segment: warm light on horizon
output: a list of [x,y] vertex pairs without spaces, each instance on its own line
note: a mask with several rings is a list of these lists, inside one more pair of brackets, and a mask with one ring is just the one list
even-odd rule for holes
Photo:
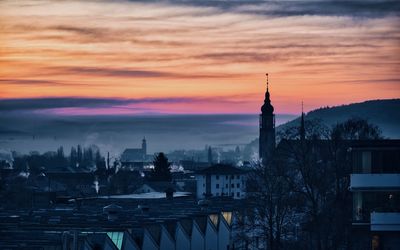
[[[399,27],[400,17],[389,13],[371,17],[355,17],[348,15],[282,15],[262,14],[253,10],[252,5],[241,5],[234,9],[167,3],[148,3],[117,1],[113,2],[91,1],[61,2],[48,0],[39,2],[31,1],[1,1],[0,6],[0,98],[80,97],[88,98],[162,99],[166,101],[136,103],[133,107],[118,107],[115,112],[133,112],[178,113],[258,113],[265,93],[265,73],[269,72],[271,97],[276,113],[299,114],[303,100],[306,111],[321,107],[352,103],[373,99],[399,98],[400,46]],[[267,4],[263,7],[271,12],[280,5],[270,8]]]

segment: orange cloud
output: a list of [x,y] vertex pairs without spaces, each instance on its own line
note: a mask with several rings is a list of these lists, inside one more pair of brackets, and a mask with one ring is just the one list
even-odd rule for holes
[[242,3],[229,7],[187,5],[160,3],[84,1],[26,1],[0,1],[0,98],[49,97],[77,96],[82,97],[153,98],[169,97],[210,98],[241,96],[240,102],[230,104],[204,101],[202,105],[175,103],[154,106],[143,104],[169,113],[218,111],[229,113],[258,112],[265,91],[264,72],[270,72],[272,99],[277,111],[283,113],[298,113],[301,100],[305,101],[307,109],[371,99],[396,98],[400,90],[398,74],[400,70],[400,18],[388,10],[375,16],[352,16],[353,10],[343,3],[331,7],[332,14],[310,3],[303,6],[294,4],[289,9],[286,3],[255,6]]

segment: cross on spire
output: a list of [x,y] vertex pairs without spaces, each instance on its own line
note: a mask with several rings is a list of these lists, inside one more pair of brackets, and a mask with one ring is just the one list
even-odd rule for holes
[[267,81],[267,93],[268,91],[269,80],[268,77],[268,73],[266,73]]

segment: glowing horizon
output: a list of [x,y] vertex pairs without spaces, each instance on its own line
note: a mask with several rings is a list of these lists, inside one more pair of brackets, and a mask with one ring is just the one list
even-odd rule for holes
[[118,103],[95,110],[85,107],[62,107],[59,114],[88,114],[95,111],[104,114],[116,112],[131,114],[140,113],[202,114],[209,113],[258,113],[264,97],[265,87],[265,73],[269,72],[271,97],[276,113],[299,114],[302,99],[306,111],[324,106],[340,105],[374,99],[399,98],[400,46],[399,12],[385,10],[371,14],[359,15],[344,7],[338,8],[337,13],[326,13],[307,1],[312,11],[295,4],[290,9],[284,3],[262,2],[256,5],[241,2],[225,7],[196,4],[196,1],[182,2],[177,1],[159,2],[97,1],[24,1],[0,1],[0,99],[53,97],[102,98],[137,100],[132,103]]

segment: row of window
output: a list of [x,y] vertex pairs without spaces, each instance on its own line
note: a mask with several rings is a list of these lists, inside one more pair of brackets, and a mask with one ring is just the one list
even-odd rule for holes
[[[216,184],[215,188],[216,187],[218,190],[220,188],[220,184]],[[233,182],[231,185],[231,188],[235,188],[235,184]],[[238,188],[240,188],[240,183],[237,183],[236,186]],[[227,188],[230,186],[227,184],[225,184],[225,188]],[[205,183],[203,183],[203,187],[205,187]]]
[[[238,182],[236,185],[237,188],[240,188],[240,184]],[[220,186],[219,184],[216,184],[216,187],[217,189],[221,187]],[[232,188],[236,187],[235,186],[232,182],[231,187]],[[228,188],[228,184],[225,184],[225,188]]]
[[[235,176],[234,175],[230,175],[230,179],[234,179]],[[226,175],[225,178],[227,181],[229,179],[229,175]],[[240,179],[240,175],[236,175],[236,179]],[[219,180],[220,176],[218,175],[216,175],[216,179]]]
[[[221,196],[219,195],[224,196],[228,196],[228,192],[222,193],[221,194],[218,192],[217,191],[216,196]],[[240,197],[240,192],[237,192],[236,195],[236,197]],[[234,192],[231,192],[230,196],[234,197]]]

